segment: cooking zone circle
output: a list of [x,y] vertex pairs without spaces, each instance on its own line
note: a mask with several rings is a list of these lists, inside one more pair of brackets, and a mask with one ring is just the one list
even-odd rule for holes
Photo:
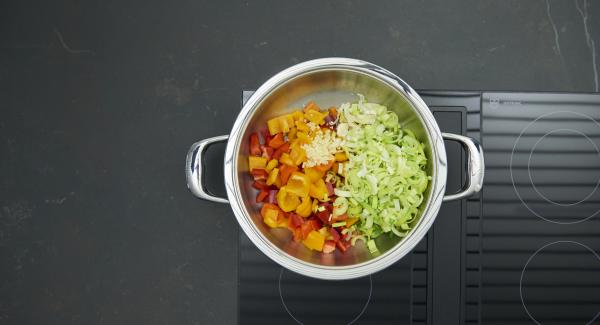
[[557,319],[578,320],[578,324],[592,324],[600,315],[600,292],[593,283],[585,282],[589,277],[590,272],[597,272],[600,268],[600,256],[587,245],[574,241],[556,241],[547,244],[536,251],[530,256],[522,270],[519,285],[520,298],[524,309],[528,316],[537,324],[543,324],[547,321],[551,322]]
[[[308,325],[326,321],[331,324],[354,324],[365,312],[370,302],[372,293],[372,276],[340,281],[330,281],[304,277],[294,272],[286,271],[283,267],[280,272],[278,285],[281,302],[286,311],[295,322]],[[323,313],[315,314],[315,310],[324,310],[316,307],[322,304],[327,304],[327,314]]]
[[[558,111],[542,115],[531,122],[521,131],[514,144],[510,159],[510,175],[513,187],[518,198],[529,211],[540,218],[549,222],[560,224],[573,224],[585,221],[594,216],[600,212],[592,198],[597,197],[597,190],[600,185],[600,149],[589,134],[591,128],[600,134],[600,124],[589,116],[578,112]],[[579,126],[586,132],[572,128],[554,128],[558,124],[562,124],[567,120]],[[521,152],[519,148],[531,148],[528,153]],[[566,150],[557,151],[556,148],[570,148]],[[526,177],[522,171],[526,163]],[[540,136],[537,140],[531,136]]]

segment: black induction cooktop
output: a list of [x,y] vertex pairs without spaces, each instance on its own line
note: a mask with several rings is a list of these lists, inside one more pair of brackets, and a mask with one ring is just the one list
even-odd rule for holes
[[[477,139],[484,145],[486,173],[483,192],[466,200],[444,203],[431,230],[413,252],[389,268],[369,277],[346,281],[323,281],[304,277],[284,269],[266,257],[240,231],[239,280],[239,324],[600,324],[600,210],[600,94],[459,92],[419,91],[432,111],[442,131],[467,135]],[[458,191],[464,179],[464,153],[458,144],[447,141],[448,168],[448,191]],[[244,102],[252,92],[244,92]]]

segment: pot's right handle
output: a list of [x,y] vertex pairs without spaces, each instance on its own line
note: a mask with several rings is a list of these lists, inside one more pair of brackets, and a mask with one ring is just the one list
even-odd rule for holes
[[471,195],[480,191],[482,187],[483,183],[485,169],[484,162],[484,157],[482,148],[478,141],[472,138],[460,135],[449,133],[442,133],[442,137],[446,140],[452,140],[461,143],[467,154],[468,165],[467,168],[468,175],[465,186],[464,186],[462,191],[454,194],[445,195],[442,201],[449,201],[461,199],[471,196]]
[[226,198],[217,197],[212,195],[206,191],[203,181],[203,177],[204,169],[203,164],[204,158],[204,154],[207,148],[212,144],[220,142],[224,142],[228,140],[228,135],[223,135],[202,140],[195,143],[191,146],[187,154],[185,170],[187,185],[190,190],[196,197],[207,200],[220,203],[230,203]]

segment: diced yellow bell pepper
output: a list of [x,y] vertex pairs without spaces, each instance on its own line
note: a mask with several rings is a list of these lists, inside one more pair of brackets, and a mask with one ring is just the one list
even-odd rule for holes
[[278,178],[279,174],[279,169],[277,168],[273,168],[275,169],[272,169],[267,178],[266,183],[267,185],[271,185],[275,184]]
[[293,118],[294,121],[302,121],[304,119],[304,115],[302,111],[298,109],[299,110],[296,110],[291,114]]
[[305,162],[307,157],[306,154],[305,150],[300,147],[299,145],[294,145],[296,146],[292,146],[289,156],[295,165],[299,165],[304,162]]
[[294,122],[292,117],[289,113],[288,115],[281,116],[279,119],[280,131],[284,133],[286,133],[290,131],[291,127],[295,126],[294,125]]
[[265,168],[265,169],[267,172],[271,172],[274,168],[278,166],[278,161],[275,159],[271,159],[267,164]]
[[274,118],[267,121],[267,124],[270,135],[274,135],[281,132],[280,127],[279,119],[278,118]]
[[303,240],[303,244],[310,249],[318,251],[322,251],[325,240],[325,237],[317,231],[313,230],[308,234],[307,238]]
[[295,122],[296,128],[299,130],[297,131],[308,132],[309,130],[309,128],[307,124],[302,120],[299,120]]
[[312,203],[311,209],[313,213],[316,213],[318,208],[319,201],[316,199],[314,199]]
[[298,196],[287,191],[286,186],[280,188],[278,192],[276,197],[279,208],[285,212],[289,212],[295,210],[301,202]]
[[301,144],[307,144],[311,142],[311,140],[307,133],[306,134],[303,130],[302,132],[298,131],[296,134],[296,140]]
[[254,169],[263,169],[265,168],[267,163],[267,159],[263,157],[249,156],[248,160],[249,170],[250,171],[252,171]]
[[279,161],[280,162],[283,164],[291,166],[296,166],[296,165],[288,153],[283,153],[280,158]]
[[310,178],[311,182],[312,183],[313,183],[320,179],[324,176],[324,173],[321,172],[312,167],[306,167],[308,168],[304,168],[304,173]]
[[305,111],[304,117],[311,122],[316,123],[314,124],[320,125],[324,123],[324,119],[326,116],[326,114],[324,114],[318,111],[314,110],[310,110],[306,112]]
[[297,129],[296,127],[292,127],[289,132],[287,136],[289,141],[294,141],[292,140],[296,139]]
[[304,174],[300,172],[293,172],[289,178],[286,186],[286,190],[290,193],[292,193],[298,196],[303,198],[308,197],[309,191],[311,184],[310,179]]
[[328,199],[328,192],[327,188],[323,179],[319,179],[310,186],[309,193],[310,196],[321,201],[327,201]]
[[301,204],[296,208],[295,212],[302,217],[306,218],[307,217],[312,213],[311,200],[310,198],[306,197],[302,197],[301,200]]
[[318,230],[318,231],[322,236],[326,238],[327,237],[330,235],[329,231],[327,227],[323,227]]
[[339,153],[335,153],[334,158],[335,156],[335,161],[340,162],[342,162],[348,160],[348,159],[347,155],[343,152],[337,152]]

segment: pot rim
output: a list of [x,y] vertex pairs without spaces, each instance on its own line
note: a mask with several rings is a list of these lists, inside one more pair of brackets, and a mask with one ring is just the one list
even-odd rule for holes
[[[445,191],[447,171],[446,152],[441,132],[438,125],[428,107],[418,94],[404,81],[389,71],[371,63],[355,59],[334,57],[311,60],[290,67],[276,74],[259,87],[243,107],[235,121],[230,134],[225,153],[224,166],[224,174],[226,190],[231,207],[241,228],[252,242],[267,256],[280,265],[290,270],[309,277],[328,280],[345,280],[370,275],[391,265],[411,251],[423,238],[433,223],[439,211]],[[287,253],[270,242],[260,231],[246,212],[240,189],[238,185],[236,164],[238,160],[240,144],[250,118],[263,101],[278,87],[292,79],[308,73],[323,70],[347,70],[366,74],[386,84],[402,94],[414,107],[424,126],[430,142],[433,164],[430,197],[417,224],[409,234],[394,246],[384,253],[367,261],[352,265],[338,266],[319,265],[303,261]]]

